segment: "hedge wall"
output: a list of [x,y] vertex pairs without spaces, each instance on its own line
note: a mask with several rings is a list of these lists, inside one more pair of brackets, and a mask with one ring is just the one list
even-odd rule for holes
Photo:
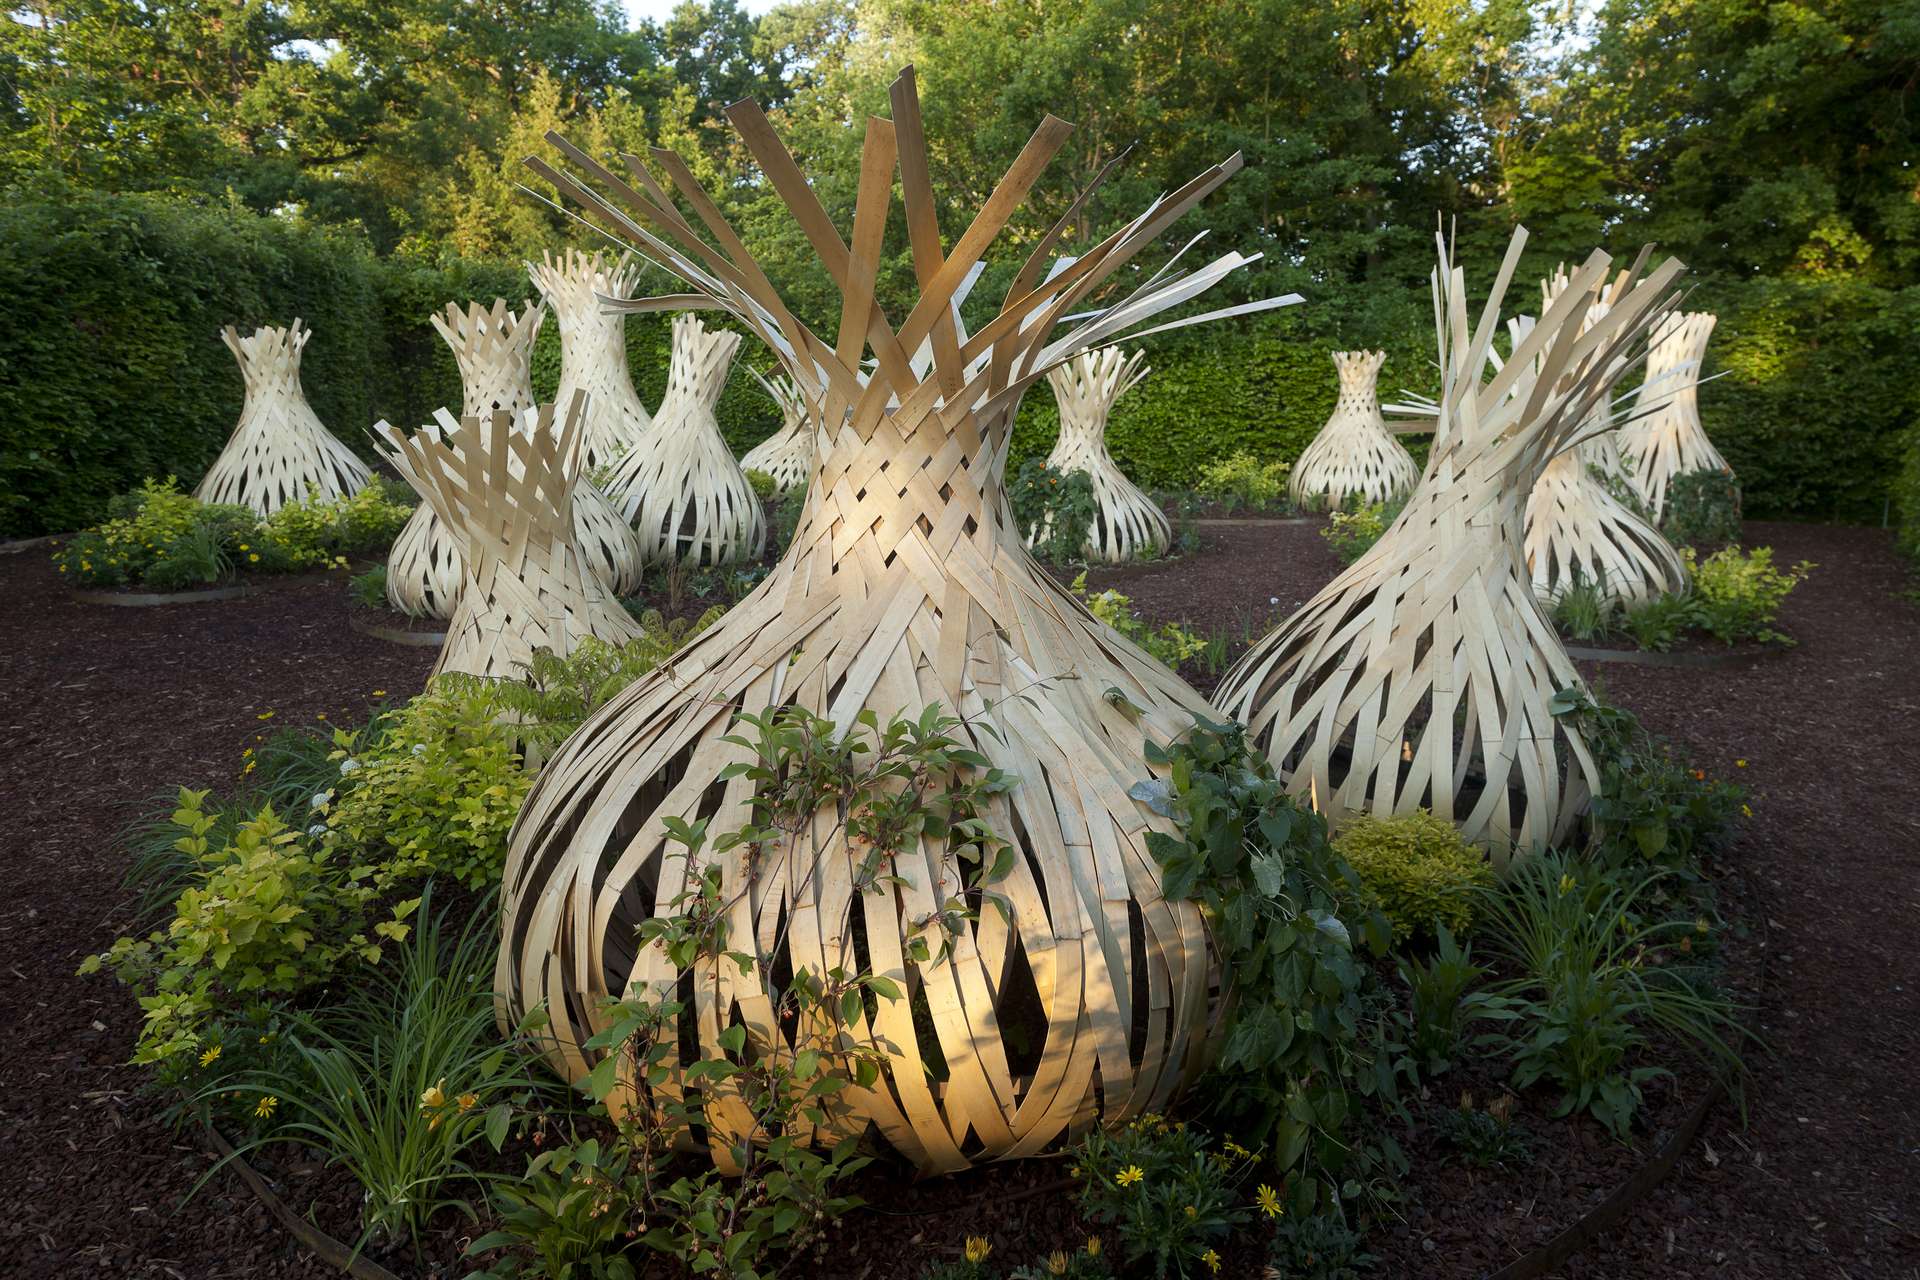
[[[0,210],[0,419],[0,537],[76,529],[99,518],[105,499],[151,475],[175,474],[191,485],[216,455],[240,412],[242,381],[217,329],[304,318],[315,330],[302,369],[306,393],[324,423],[357,449],[368,450],[367,428],[380,416],[409,427],[459,399],[457,369],[426,317],[449,300],[526,299],[531,287],[518,263],[377,259],[360,237],[233,209],[144,196],[20,196]],[[1727,373],[1701,391],[1704,421],[1741,476],[1750,514],[1879,522],[1898,486],[1911,545],[1920,546],[1920,447],[1920,384],[1910,336],[1920,321],[1920,289],[1888,291],[1843,280],[1705,281],[1687,305],[1720,313],[1706,371]],[[1152,374],[1117,405],[1108,436],[1118,461],[1146,487],[1184,488],[1202,464],[1244,448],[1264,457],[1295,457],[1331,412],[1337,385],[1328,352],[1346,347],[1385,347],[1382,393],[1434,389],[1430,306],[1424,286],[1316,293],[1307,303],[1229,326],[1202,326],[1147,339]],[[778,426],[775,409],[744,367],[769,368],[769,353],[749,339],[718,408],[723,432],[740,453]],[[667,317],[647,315],[628,321],[632,375],[644,402],[656,407],[664,390],[671,327]],[[1010,451],[1013,465],[1049,450],[1058,427],[1053,395],[1042,386],[1026,396]],[[549,321],[535,354],[535,391],[551,396],[558,374],[558,328]]]

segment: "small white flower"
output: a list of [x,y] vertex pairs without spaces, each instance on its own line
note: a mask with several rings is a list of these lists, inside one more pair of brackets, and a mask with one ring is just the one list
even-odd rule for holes
[[424,743],[416,743],[412,748],[412,754],[416,756],[424,754],[428,746]]
[[1277,596],[1272,596],[1270,599],[1270,604],[1277,606],[1280,602]]
[[310,808],[315,809],[321,809],[328,805],[333,797],[333,791],[329,789],[317,793],[310,799]]
[[342,761],[340,767],[340,772],[343,777],[361,768],[360,762],[352,758],[347,758]]
[[312,825],[307,829],[307,833],[310,837],[317,838],[323,837],[327,833],[329,829],[325,823],[317,823]]

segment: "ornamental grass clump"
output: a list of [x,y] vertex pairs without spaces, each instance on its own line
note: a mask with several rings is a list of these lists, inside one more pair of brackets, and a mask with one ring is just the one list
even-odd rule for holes
[[1383,912],[1392,925],[1395,943],[1404,943],[1417,934],[1431,938],[1442,925],[1461,938],[1471,933],[1479,891],[1494,880],[1485,851],[1465,841],[1455,826],[1424,809],[1399,817],[1355,816],[1334,836],[1333,849],[1350,864],[1362,883],[1367,903]]

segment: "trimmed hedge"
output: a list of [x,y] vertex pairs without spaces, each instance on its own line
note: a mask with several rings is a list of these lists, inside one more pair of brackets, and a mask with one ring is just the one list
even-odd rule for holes
[[[426,319],[449,300],[525,299],[532,289],[519,263],[375,257],[362,236],[223,206],[141,195],[27,195],[16,192],[0,212],[0,285],[11,304],[0,333],[0,537],[70,530],[98,522],[110,497],[171,473],[190,487],[214,458],[239,415],[242,381],[217,329],[305,319],[314,331],[302,369],[307,396],[324,422],[354,448],[369,451],[367,429],[379,417],[410,427],[460,400],[455,362]],[[1706,368],[1729,374],[1701,390],[1703,421],[1741,478],[1748,515],[1878,521],[1896,496],[1911,546],[1920,551],[1920,460],[1899,469],[1920,400],[1910,336],[1920,324],[1920,288],[1893,291],[1844,280],[1707,280],[1687,305],[1720,313]],[[1245,448],[1262,459],[1294,460],[1330,414],[1338,390],[1329,352],[1364,345],[1388,350],[1381,394],[1434,390],[1430,304],[1423,284],[1318,292],[1302,305],[1223,326],[1202,326],[1147,339],[1152,374],[1116,405],[1108,435],[1114,456],[1145,487],[1188,489],[1202,466]],[[727,442],[740,453],[778,428],[778,412],[742,366],[770,367],[769,353],[749,340],[717,409]],[[656,407],[664,390],[671,334],[667,316],[636,316],[627,323],[632,375],[644,402]],[[1009,469],[1050,450],[1059,421],[1051,391],[1036,386],[1023,403],[1009,451]],[[549,320],[534,355],[535,392],[551,396],[558,376],[559,330]]]

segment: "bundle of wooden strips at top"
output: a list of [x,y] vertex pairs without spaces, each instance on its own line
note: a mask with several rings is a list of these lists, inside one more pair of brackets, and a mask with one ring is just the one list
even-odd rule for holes
[[374,428],[390,461],[435,511],[445,529],[458,543],[464,580],[444,644],[428,679],[448,671],[488,678],[521,679],[537,647],[565,657],[587,634],[616,645],[640,636],[640,628],[586,564],[577,545],[574,506],[579,494],[586,395],[577,392],[557,424],[554,405],[454,419],[443,410],[411,437],[383,421]]
[[1555,694],[1584,686],[1534,595],[1523,552],[1525,499],[1552,457],[1578,444],[1612,383],[1640,350],[1650,326],[1673,305],[1677,260],[1647,271],[1648,252],[1626,273],[1611,310],[1588,326],[1586,301],[1604,279],[1611,260],[1597,250],[1503,363],[1493,349],[1501,304],[1526,239],[1516,231],[1477,328],[1473,328],[1463,271],[1451,262],[1443,238],[1433,284],[1442,391],[1430,457],[1405,509],[1376,544],[1235,664],[1215,697],[1221,708],[1247,724],[1293,792],[1314,795],[1333,823],[1360,811],[1391,816],[1425,808],[1454,822],[1501,863],[1565,839],[1585,810],[1598,775],[1578,728],[1553,713]]
[[[516,314],[498,297],[489,309],[473,302],[464,310],[452,303],[429,318],[455,355],[462,379],[463,417],[487,418],[501,409],[517,416],[535,406],[531,382],[531,354],[545,314],[544,304],[531,304]],[[461,539],[446,527],[430,504],[423,503],[399,534],[389,554],[386,591],[390,606],[413,617],[451,618],[465,574],[459,561]],[[582,475],[573,509],[576,544],[590,569],[618,596],[638,591],[645,571],[641,546],[610,501]]]
[[561,334],[561,366],[555,404],[569,404],[576,390],[588,393],[583,449],[587,471],[611,466],[633,449],[652,427],[652,418],[632,386],[626,340],[626,315],[603,307],[601,298],[624,300],[634,297],[642,272],[630,253],[610,262],[602,250],[589,254],[570,248],[557,256],[547,252],[540,262],[526,261],[529,278],[553,311]]
[[220,335],[240,365],[245,389],[242,413],[225,446],[193,492],[204,503],[245,505],[266,516],[287,504],[308,499],[331,500],[356,494],[372,477],[367,465],[324,427],[305,398],[301,383],[301,355],[312,333],[297,317],[288,329],[265,325],[244,338],[230,325]]
[[[848,1088],[817,1140],[870,1131],[927,1171],[1038,1153],[1074,1130],[1159,1109],[1203,1062],[1215,1011],[1206,927],[1192,902],[1167,900],[1146,836],[1169,825],[1128,793],[1148,773],[1144,744],[1182,736],[1209,707],[1169,670],[1097,620],[1031,560],[1007,511],[1002,472],[1019,397],[1060,363],[1200,294],[1253,260],[1232,252],[1185,274],[1172,262],[1085,317],[1074,309],[1240,167],[1237,155],[1210,169],[1069,261],[1047,264],[1111,163],[1025,256],[996,315],[970,333],[952,302],[1072,128],[1048,116],[970,225],[950,243],[941,235],[912,71],[891,86],[892,118],[868,120],[850,240],[844,238],[757,105],[738,102],[727,113],[842,294],[838,332],[817,336],[798,321],[677,154],[652,153],[716,244],[706,242],[636,156],[619,176],[552,134],[579,180],[534,159],[529,165],[604,227],[689,284],[693,292],[650,305],[720,307],[770,347],[807,401],[820,444],[793,543],[766,581],[663,668],[618,694],[558,751],[527,800],[510,844],[497,986],[509,1021],[544,1002],[548,1053],[561,1075],[576,1080],[607,1052],[589,1047],[613,995],[669,1000],[687,978],[680,1035],[716,1055],[724,1028],[745,1026],[748,1056],[797,1053],[820,1032],[783,1023],[775,1005],[783,974],[872,971],[895,981],[903,995],[854,1012],[830,1038],[883,1048],[888,1064],[873,1085]],[[661,948],[635,946],[637,924],[675,901],[698,871],[669,838],[669,822],[700,819],[716,834],[740,829],[753,811],[756,784],[733,768],[753,753],[728,740],[735,714],[800,706],[848,732],[864,711],[883,724],[937,704],[962,720],[954,734],[1017,780],[986,815],[1013,849],[1012,870],[986,888],[1007,907],[964,919],[932,962],[914,960],[910,940],[965,887],[968,864],[946,838],[924,837],[890,857],[886,881],[854,889],[867,855],[849,843],[829,801],[799,837],[749,858],[745,846],[717,858],[731,947],[749,958],[680,972]],[[897,173],[920,295],[896,325],[872,293]],[[720,1165],[761,1134],[739,1099],[706,1093],[707,1150]],[[622,1054],[612,1103],[617,1111],[658,1101]],[[671,1070],[660,1096],[681,1096]]]

